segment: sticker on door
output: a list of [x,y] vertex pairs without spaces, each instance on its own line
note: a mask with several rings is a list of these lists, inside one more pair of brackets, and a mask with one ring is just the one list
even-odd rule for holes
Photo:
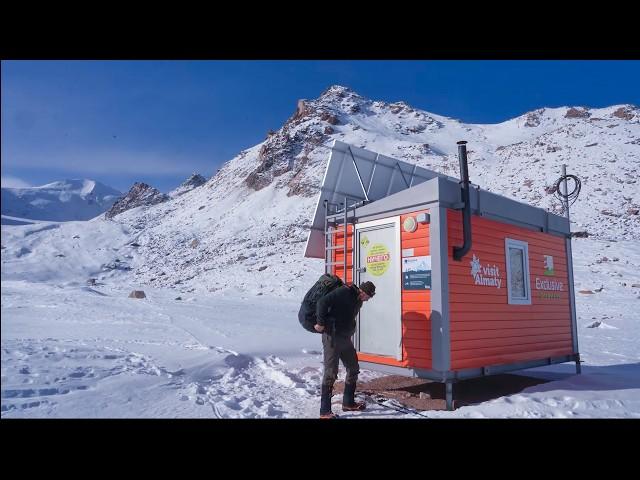
[[387,271],[390,263],[390,251],[384,244],[376,243],[368,250],[366,260],[366,271],[370,274],[376,276],[381,276]]

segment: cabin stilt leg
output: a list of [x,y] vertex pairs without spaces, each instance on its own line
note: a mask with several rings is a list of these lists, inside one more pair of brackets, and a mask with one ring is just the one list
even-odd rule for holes
[[452,411],[453,409],[453,384],[450,380],[445,383],[446,389],[446,406],[447,410]]

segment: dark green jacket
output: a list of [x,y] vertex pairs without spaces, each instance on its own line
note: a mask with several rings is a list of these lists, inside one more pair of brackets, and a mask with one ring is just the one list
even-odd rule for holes
[[318,300],[316,309],[317,317],[317,323],[327,329],[327,333],[350,337],[354,334],[356,327],[356,317],[362,305],[362,301],[358,299],[359,290],[355,285],[347,286],[345,285],[335,290]]

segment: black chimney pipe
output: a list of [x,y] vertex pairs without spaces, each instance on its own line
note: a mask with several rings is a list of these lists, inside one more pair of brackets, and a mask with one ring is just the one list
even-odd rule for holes
[[453,247],[453,256],[454,260],[459,261],[467,254],[471,247],[472,243],[471,220],[470,195],[468,168],[467,160],[466,141],[457,141],[460,170],[460,183],[462,186],[462,201],[464,204],[462,213],[463,225],[463,236],[464,242],[462,247]]

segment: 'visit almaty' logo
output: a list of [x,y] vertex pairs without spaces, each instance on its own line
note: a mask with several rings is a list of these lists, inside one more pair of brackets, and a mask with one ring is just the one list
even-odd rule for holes
[[474,283],[477,285],[488,286],[493,286],[497,288],[501,288],[502,280],[499,269],[495,264],[491,266],[489,265],[482,266],[479,258],[474,254],[470,263],[471,267],[471,274],[474,279]]

